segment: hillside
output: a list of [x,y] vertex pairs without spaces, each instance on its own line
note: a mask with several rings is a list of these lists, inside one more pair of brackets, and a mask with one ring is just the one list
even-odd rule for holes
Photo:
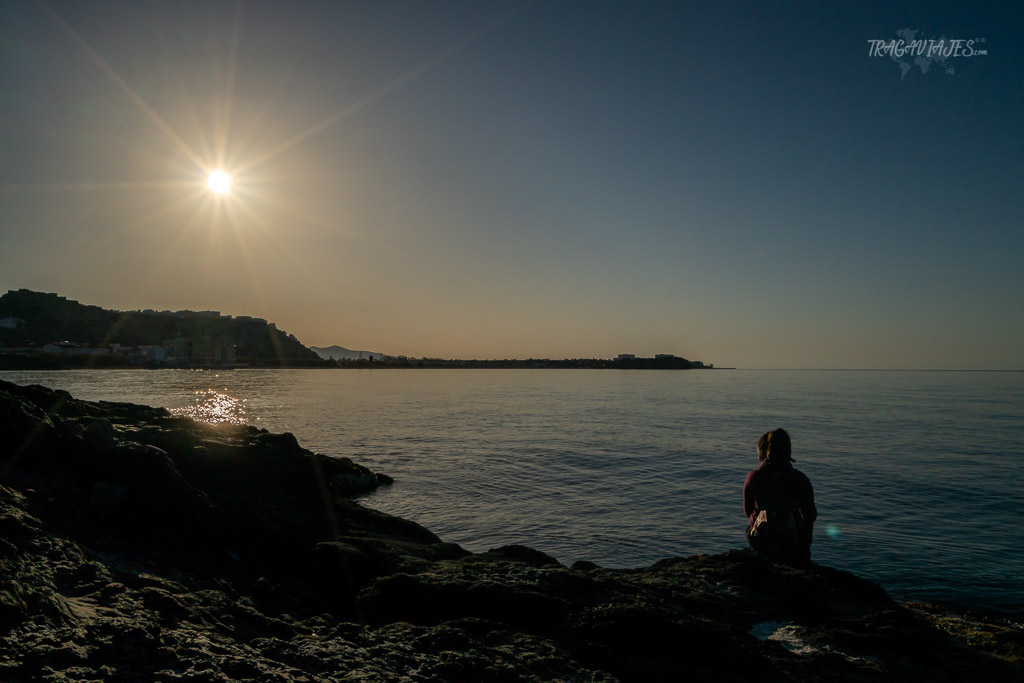
[[277,329],[275,325],[262,319],[221,315],[217,312],[167,311],[139,311],[123,312],[80,303],[58,295],[21,289],[9,291],[0,298],[0,348],[41,347],[55,342],[68,341],[91,347],[104,347],[111,344],[133,347],[144,345],[161,345],[171,339],[184,338],[199,342],[206,340],[216,343],[234,344],[236,361],[244,363],[319,362],[319,356],[299,342],[294,336]]
[[351,360],[368,359],[379,360],[385,357],[383,353],[369,351],[357,350],[353,350],[337,345],[333,345],[329,347],[320,347],[314,346],[308,347],[324,360]]

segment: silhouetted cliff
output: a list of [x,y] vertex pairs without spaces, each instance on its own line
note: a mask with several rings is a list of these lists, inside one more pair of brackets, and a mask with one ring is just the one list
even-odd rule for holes
[[21,289],[9,291],[0,298],[0,347],[37,347],[66,340],[88,346],[97,347],[118,344],[124,346],[161,345],[169,339],[186,338],[194,344],[223,343],[234,345],[236,361],[243,363],[319,362],[319,356],[291,336],[262,319],[226,316],[213,312],[159,312],[147,311],[121,312],[83,304],[58,295]]

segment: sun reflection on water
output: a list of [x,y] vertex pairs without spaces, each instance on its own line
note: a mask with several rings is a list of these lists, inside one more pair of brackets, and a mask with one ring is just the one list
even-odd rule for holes
[[247,423],[245,407],[246,399],[238,399],[225,393],[221,393],[213,389],[195,391],[194,405],[171,409],[172,413],[212,424],[230,423],[243,425]]

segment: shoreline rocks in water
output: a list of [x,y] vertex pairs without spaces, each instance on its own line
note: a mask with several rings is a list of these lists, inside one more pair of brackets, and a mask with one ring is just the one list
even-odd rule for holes
[[567,568],[539,551],[513,544],[475,555],[442,540],[420,525],[362,507],[351,498],[390,480],[348,460],[310,453],[289,434],[275,435],[248,426],[203,424],[154,408],[118,403],[80,401],[63,392],[0,383],[0,680],[408,680],[412,681],[561,680],[595,681],[980,679],[1021,680],[1022,627],[1000,620],[955,618],[936,608],[897,604],[878,586],[844,571],[815,565],[805,571],[770,563],[746,551],[667,559],[646,568],[612,571],[584,561]]

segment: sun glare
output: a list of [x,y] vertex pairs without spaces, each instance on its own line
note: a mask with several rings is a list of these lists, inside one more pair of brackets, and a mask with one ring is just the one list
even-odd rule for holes
[[217,194],[224,194],[228,193],[231,187],[231,178],[227,173],[222,170],[215,170],[210,173],[207,182],[207,187],[213,192]]

